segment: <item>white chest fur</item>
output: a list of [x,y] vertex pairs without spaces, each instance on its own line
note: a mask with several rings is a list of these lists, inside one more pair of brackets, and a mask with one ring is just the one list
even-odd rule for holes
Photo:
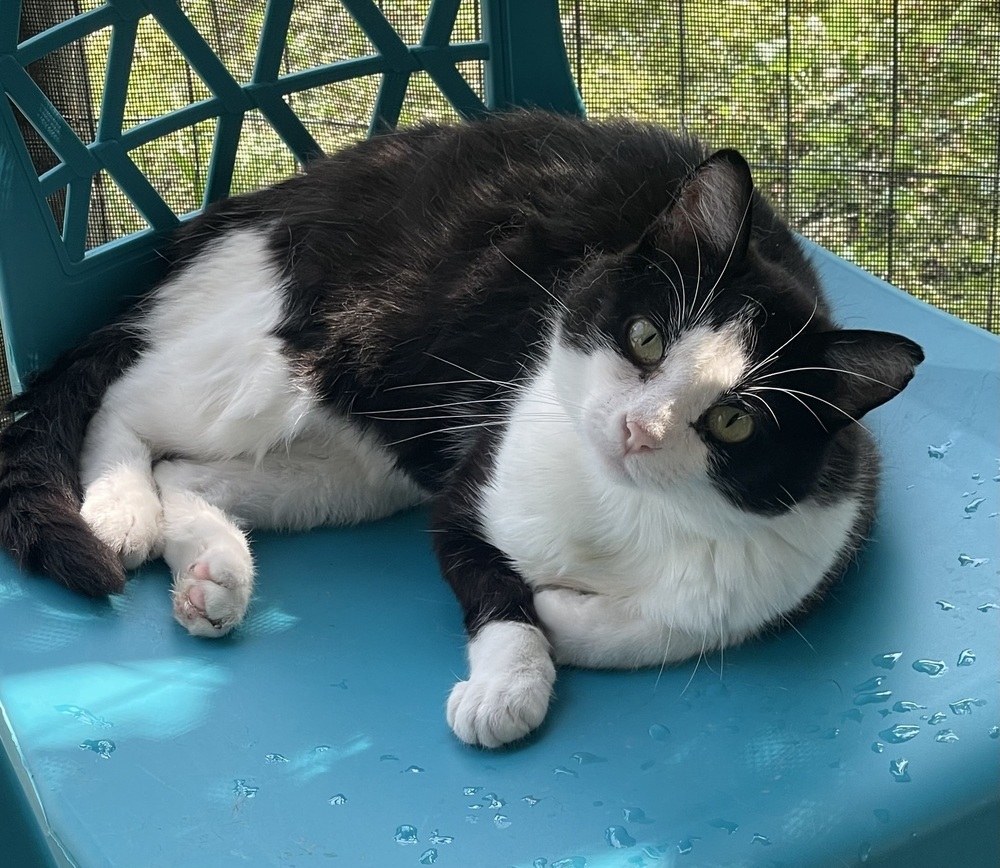
[[[834,563],[854,524],[858,506],[852,499],[829,507],[807,501],[779,516],[761,516],[738,509],[714,487],[703,467],[677,468],[675,458],[667,482],[646,484],[644,470],[630,475],[615,472],[569,412],[559,414],[555,379],[559,365],[549,361],[518,401],[480,505],[484,530],[491,543],[507,554],[525,580],[536,590],[536,602],[560,661],[592,666],[647,665],[684,657],[742,639],[794,607],[814,589]],[[701,462],[697,449],[688,449],[687,461]]]

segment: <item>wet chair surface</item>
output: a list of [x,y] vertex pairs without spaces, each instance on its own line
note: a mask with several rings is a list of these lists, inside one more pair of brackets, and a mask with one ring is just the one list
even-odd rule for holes
[[[903,394],[868,417],[885,453],[885,486],[872,542],[823,605],[794,629],[660,672],[561,671],[550,715],[540,731],[516,747],[491,753],[460,745],[444,722],[444,701],[466,667],[460,611],[435,564],[422,510],[355,528],[254,537],[259,580],[250,616],[237,633],[216,642],[193,639],[171,619],[167,569],[155,562],[136,573],[124,594],[106,601],[85,600],[0,558],[0,647],[1,769],[0,865],[158,866],[277,865],[625,866],[694,865],[993,865],[998,859],[998,605],[997,568],[999,343],[996,338],[922,304],[812,245],[808,245],[844,326],[899,331],[923,345],[928,359]],[[116,308],[129,281],[154,277],[157,245],[182,216],[160,208],[129,170],[121,130],[87,143],[58,121],[20,70],[48,46],[6,40],[0,80],[19,111],[41,127],[60,163],[39,181],[8,102],[0,106],[4,185],[0,255],[5,335],[15,383]],[[413,63],[447,84],[467,115],[529,100],[531,28],[499,29],[517,4],[485,4],[492,40],[452,50],[451,67],[471,53],[498,59],[489,93],[474,103],[446,69],[451,4],[439,4],[417,52],[384,32],[374,3],[351,3],[378,47],[386,108]],[[281,110],[281,76],[266,77],[267,44],[258,81],[229,84],[194,41],[187,48],[210,84],[219,121],[214,147],[226,154],[240,99],[274,115],[304,159],[312,147]],[[107,172],[139,198],[149,231],[85,255],[85,204],[71,204],[98,170]],[[151,13],[182,40],[193,38],[167,2],[100,5],[95,19],[73,27],[114,26],[123,52],[133,23]],[[63,184],[71,191],[65,223],[57,228],[45,198]],[[554,83],[548,107],[575,108],[550,71],[534,76]]]

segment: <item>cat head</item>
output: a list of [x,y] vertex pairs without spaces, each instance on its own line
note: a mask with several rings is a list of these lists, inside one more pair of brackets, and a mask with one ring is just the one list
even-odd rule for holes
[[707,481],[745,511],[779,513],[831,484],[831,462],[839,463],[839,483],[844,485],[866,440],[858,434],[863,416],[902,391],[924,356],[919,346],[903,336],[879,331],[838,329],[820,295],[818,279],[795,238],[755,191],[746,161],[735,150],[718,151],[691,172],[671,204],[625,250],[595,252],[572,277],[552,359],[559,396],[605,471],[627,483],[657,487]]

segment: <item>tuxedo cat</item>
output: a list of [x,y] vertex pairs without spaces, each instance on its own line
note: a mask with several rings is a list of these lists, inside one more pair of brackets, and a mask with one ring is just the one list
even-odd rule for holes
[[658,666],[716,649],[782,623],[811,603],[854,555],[872,522],[878,472],[876,448],[858,419],[904,388],[923,356],[919,346],[898,334],[838,328],[797,240],[755,190],[744,158],[644,124],[599,123],[525,111],[458,126],[425,126],[373,138],[320,161],[283,184],[215,204],[179,230],[168,276],[121,318],[68,352],[10,405],[18,416],[0,438],[0,541],[22,564],[92,596],[121,592],[127,569],[161,555],[173,572],[173,615],[194,636],[221,636],[239,624],[250,603],[254,573],[247,528],[299,529],[373,519],[429,500],[435,552],[465,614],[470,676],[453,687],[447,720],[462,741],[494,748],[523,736],[542,723],[559,663],[596,667]]

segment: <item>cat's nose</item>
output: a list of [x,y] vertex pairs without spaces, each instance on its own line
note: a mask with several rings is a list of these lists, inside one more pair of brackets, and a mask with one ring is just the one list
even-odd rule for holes
[[625,455],[629,455],[661,449],[661,440],[641,424],[633,420],[626,419],[623,425],[623,449]]

